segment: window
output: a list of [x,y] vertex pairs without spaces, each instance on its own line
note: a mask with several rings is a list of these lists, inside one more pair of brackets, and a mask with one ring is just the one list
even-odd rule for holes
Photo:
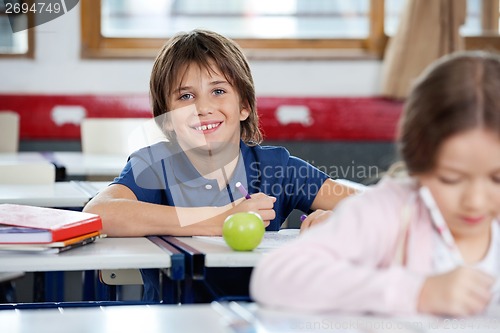
[[29,1],[13,0],[0,0],[0,57],[33,57],[33,29],[27,29],[33,19],[33,15],[29,13],[20,10],[22,6],[28,6]]
[[[405,1],[397,0],[146,0],[82,0],[82,56],[87,57],[154,57],[166,40],[177,32],[201,28],[211,29],[234,39],[242,46],[249,57],[308,58],[329,58],[343,55],[381,58],[388,38],[393,35],[397,27],[399,14]],[[500,48],[500,41],[498,37],[499,0],[467,0],[467,20],[462,32],[466,38],[466,48]]]
[[250,55],[272,54],[302,56],[329,56],[333,51],[348,50],[366,55],[380,56],[385,43],[383,32],[383,0],[191,0],[98,0],[96,1],[82,1],[82,29],[84,44],[83,55],[88,57],[99,56],[154,56],[167,39],[179,31],[187,31],[197,28],[204,28],[216,31],[236,40]]

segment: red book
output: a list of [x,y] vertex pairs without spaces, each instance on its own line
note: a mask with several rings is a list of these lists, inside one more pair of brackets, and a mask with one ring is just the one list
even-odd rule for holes
[[0,243],[47,243],[66,240],[75,237],[101,230],[102,228],[102,223],[101,219],[98,215],[76,211],[22,205],[8,204],[0,204]]

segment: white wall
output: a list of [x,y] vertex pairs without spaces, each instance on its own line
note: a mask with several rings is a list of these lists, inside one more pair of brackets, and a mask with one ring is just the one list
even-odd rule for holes
[[[153,59],[143,60],[93,60],[80,58],[80,7],[79,5],[70,12],[52,21],[35,28],[36,42],[35,59],[0,59],[0,93],[84,94],[148,93],[149,77]],[[371,96],[378,94],[381,62],[374,60],[333,61],[277,61],[250,61],[258,96]]]

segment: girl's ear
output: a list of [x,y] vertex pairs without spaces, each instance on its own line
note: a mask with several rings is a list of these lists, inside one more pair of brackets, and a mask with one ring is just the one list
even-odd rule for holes
[[244,121],[245,120],[249,117],[250,113],[249,109],[246,107],[242,106],[241,110],[240,111],[240,121]]

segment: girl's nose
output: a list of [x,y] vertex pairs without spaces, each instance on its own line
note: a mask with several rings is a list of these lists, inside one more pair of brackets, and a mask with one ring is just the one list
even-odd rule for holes
[[481,211],[486,204],[488,199],[488,195],[486,186],[479,181],[472,182],[465,190],[463,197],[463,206],[469,210],[474,211]]

